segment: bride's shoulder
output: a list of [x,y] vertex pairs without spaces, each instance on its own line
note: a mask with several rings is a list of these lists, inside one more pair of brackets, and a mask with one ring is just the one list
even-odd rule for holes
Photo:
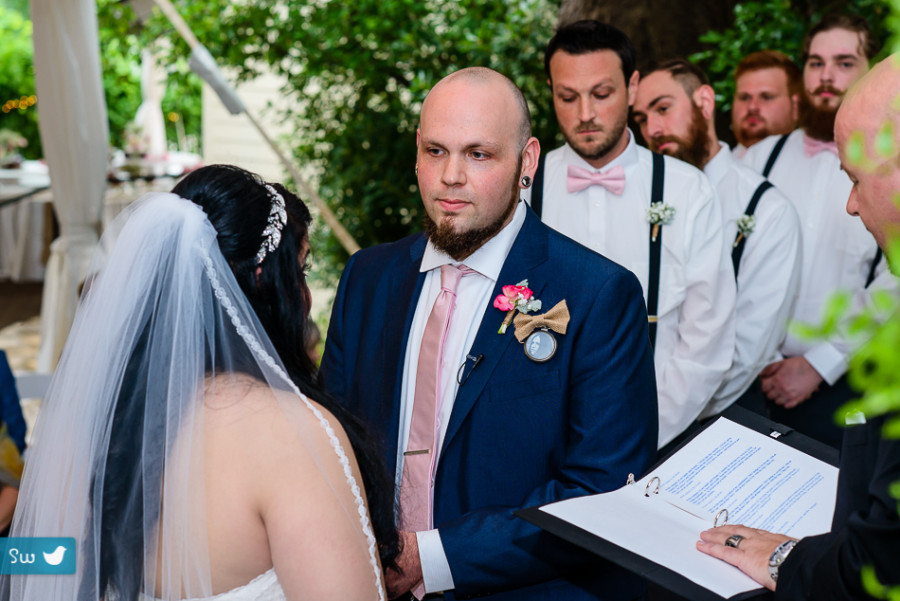
[[334,415],[314,400],[287,390],[274,389],[269,384],[243,374],[232,374],[225,376],[217,376],[214,382],[207,381],[204,400],[204,428],[211,440],[219,440],[254,461],[272,465],[274,469],[297,469],[297,464],[312,455],[333,457],[336,442],[349,453],[349,443],[342,427]]

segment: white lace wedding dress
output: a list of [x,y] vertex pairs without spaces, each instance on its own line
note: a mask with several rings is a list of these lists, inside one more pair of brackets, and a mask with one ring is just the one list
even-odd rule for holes
[[[251,580],[247,584],[212,597],[191,599],[186,601],[286,601],[286,597],[273,568]],[[140,601],[157,601],[141,594]]]

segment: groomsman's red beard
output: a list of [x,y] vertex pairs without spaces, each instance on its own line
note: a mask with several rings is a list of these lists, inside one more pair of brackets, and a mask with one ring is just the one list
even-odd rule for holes
[[691,164],[699,169],[705,164],[710,153],[710,142],[707,132],[707,123],[699,107],[695,103],[692,107],[692,118],[690,128],[685,139],[672,135],[664,135],[653,137],[648,142],[652,150],[659,152],[658,147],[667,142],[672,142],[677,145],[673,150],[666,148],[662,152]]

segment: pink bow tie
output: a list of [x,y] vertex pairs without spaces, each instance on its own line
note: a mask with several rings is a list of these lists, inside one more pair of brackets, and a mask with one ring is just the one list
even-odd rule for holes
[[836,156],[838,156],[838,151],[835,142],[827,142],[818,140],[810,137],[804,134],[804,148],[806,157],[811,157],[820,152],[825,151],[831,152]]
[[623,193],[625,186],[625,176],[623,167],[619,165],[602,172],[593,172],[577,166],[569,165],[567,173],[567,189],[569,193],[573,193],[581,191],[593,185],[600,185],[613,194],[620,195]]

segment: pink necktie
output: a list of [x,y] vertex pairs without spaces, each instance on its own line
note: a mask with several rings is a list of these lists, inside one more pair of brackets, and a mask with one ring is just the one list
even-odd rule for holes
[[[456,298],[456,291],[460,278],[475,271],[463,265],[456,267],[450,264],[441,266],[441,290],[435,302],[426,324],[418,358],[414,399],[407,446],[404,456],[404,461],[400,492],[400,530],[414,532],[425,531],[432,528],[432,513],[431,492],[436,456],[437,425],[436,416],[441,396],[440,386],[442,357]],[[425,596],[424,582],[411,591],[418,600]]]
[[625,179],[624,170],[621,165],[615,166],[605,171],[599,172],[594,172],[577,166],[569,165],[567,173],[567,189],[569,193],[574,193],[585,189],[593,185],[600,185],[613,194],[620,195],[623,193],[625,186]]
[[825,151],[831,152],[836,156],[838,156],[838,151],[835,142],[828,142],[815,139],[804,134],[804,148],[806,157],[811,157],[820,152]]
[[405,453],[400,493],[400,529],[416,532],[432,529],[431,486],[436,454],[436,415],[441,396],[440,386],[442,355],[455,302],[457,285],[461,277],[474,271],[464,266],[442,265],[441,270],[441,290],[435,302],[426,324],[418,358],[414,399],[407,446]]

